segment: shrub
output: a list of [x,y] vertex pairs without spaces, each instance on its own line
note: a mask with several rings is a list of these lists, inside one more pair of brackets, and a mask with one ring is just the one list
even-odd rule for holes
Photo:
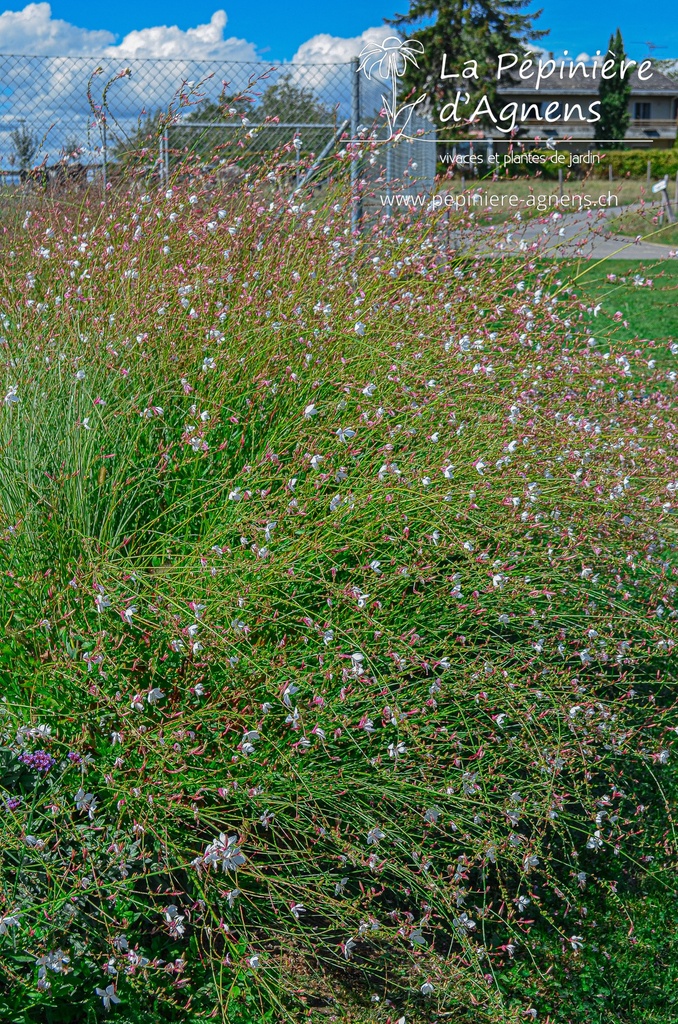
[[[59,207],[36,211],[2,253],[3,400],[0,416],[0,563],[2,571],[2,851],[0,949],[5,1020],[87,1021],[109,1009],[119,1021],[270,1020],[337,1004],[344,1017],[518,1021],[534,1013],[569,1022],[574,1005],[593,1020],[616,1021],[621,1008],[661,1014],[665,991],[628,991],[630,957],[671,959],[676,925],[665,914],[676,860],[671,821],[675,605],[673,416],[666,372],[614,337],[598,347],[549,267],[525,258],[449,257],[433,218],[389,219],[358,240],[347,231],[349,210],[334,195],[312,208],[285,202],[266,175],[229,197],[195,186],[87,205],[74,217]],[[667,920],[660,940],[645,931],[645,917]]]
[[612,151],[600,153],[601,161],[594,166],[594,174],[598,177],[607,177],[609,165],[612,166],[614,178],[628,177],[639,178],[646,178],[648,161],[650,161],[652,177],[656,179],[666,175],[674,177],[678,170],[678,151],[674,149],[661,150],[657,149],[636,151]]

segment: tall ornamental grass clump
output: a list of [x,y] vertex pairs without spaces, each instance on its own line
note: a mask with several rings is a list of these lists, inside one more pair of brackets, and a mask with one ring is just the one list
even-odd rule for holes
[[37,208],[2,239],[0,439],[0,801],[0,1019],[8,1021],[243,1021],[310,1019],[471,1022],[664,1020],[675,953],[675,710],[676,562],[675,354],[616,341],[614,322],[592,317],[563,293],[563,271],[525,253],[510,259],[449,253],[434,215],[372,223],[360,239],[350,234],[348,206],[334,195],[291,204],[275,188],[275,171],[224,195],[199,178],[167,190]]

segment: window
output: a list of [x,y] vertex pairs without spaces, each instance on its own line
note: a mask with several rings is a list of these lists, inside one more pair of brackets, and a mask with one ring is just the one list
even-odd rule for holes
[[635,102],[635,109],[634,118],[637,120],[651,120],[651,104],[648,102]]

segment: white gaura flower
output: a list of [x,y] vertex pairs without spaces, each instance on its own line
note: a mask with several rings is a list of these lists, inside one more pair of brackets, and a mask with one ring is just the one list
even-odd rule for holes
[[602,848],[603,844],[601,830],[596,830],[592,836],[588,839],[586,845],[588,849],[594,850],[598,850]]
[[266,525],[265,530],[265,540],[267,543],[271,541],[273,532],[277,525],[277,521],[271,521]]
[[216,364],[214,358],[210,357],[206,357],[203,361],[202,368],[203,372],[207,372],[208,370],[216,368]]
[[351,655],[351,668],[353,675],[358,676],[362,675],[364,671],[362,664],[364,660],[364,654],[357,652]]
[[318,415],[318,410],[314,404],[310,404],[305,407],[303,414],[305,419],[309,419],[314,416]]
[[351,428],[340,428],[336,431],[336,435],[341,442],[345,442],[350,439],[354,437],[356,432]]
[[127,608],[124,612],[121,612],[121,615],[124,621],[131,625],[132,623],[133,616],[137,613],[138,609],[132,605]]
[[320,464],[324,457],[318,454],[312,456],[310,460],[311,467],[316,471],[319,471]]
[[420,990],[421,994],[427,997],[432,995],[434,991],[434,987],[432,983],[428,980],[421,985]]
[[375,826],[368,831],[367,838],[367,845],[376,845],[379,841],[385,837],[385,833],[378,827]]
[[9,388],[4,398],[4,404],[7,406],[18,403],[20,399],[18,395],[18,388],[15,384],[9,387]]
[[80,788],[75,795],[74,800],[76,808],[79,812],[86,812],[91,821],[94,817],[94,812],[97,806],[97,801],[92,793],[86,793],[83,788]]
[[147,695],[147,700],[149,704],[154,704],[156,703],[165,697],[164,691],[156,687],[150,690]]
[[202,856],[202,862],[207,866],[221,867],[223,872],[234,871],[247,861],[240,850],[236,835],[227,839],[225,834],[221,833],[217,839],[207,846]]
[[109,984],[105,990],[98,987],[95,988],[96,995],[100,997],[102,1000],[103,1005],[106,1010],[110,1010],[112,1004],[118,1004],[121,1002],[120,998],[116,995],[114,984]]
[[11,915],[5,915],[0,918],[0,936],[7,934],[9,928],[18,927],[20,923],[18,914],[13,914]]
[[365,333],[366,328],[364,323],[358,321],[355,325],[354,329],[356,334],[361,337],[363,337]]
[[376,384],[370,383],[362,390],[362,394],[367,397],[372,397],[376,389]]
[[291,698],[296,692],[297,694],[299,688],[293,683],[289,683],[285,688],[283,692],[283,701],[286,707],[292,708]]

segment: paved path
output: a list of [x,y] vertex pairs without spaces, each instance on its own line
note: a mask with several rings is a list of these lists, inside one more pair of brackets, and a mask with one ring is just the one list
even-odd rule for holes
[[[487,242],[487,254],[510,253],[531,250],[542,255],[559,258],[582,258],[595,260],[608,258],[642,260],[654,260],[678,258],[678,247],[644,241],[636,242],[633,238],[614,234],[612,221],[620,214],[634,209],[636,205],[615,208],[566,213],[558,216],[551,213],[542,217],[527,219],[521,223],[512,221],[482,229]],[[465,248],[464,236],[458,236],[458,242]]]
[[634,207],[619,208],[607,210],[567,213],[557,220],[550,219],[546,224],[526,223],[524,235],[525,240],[543,239],[551,254],[558,257],[581,255],[598,259],[608,258],[629,259],[666,259],[677,255],[675,247],[647,241],[637,242],[631,237],[613,234],[613,220],[623,211],[628,211]]

